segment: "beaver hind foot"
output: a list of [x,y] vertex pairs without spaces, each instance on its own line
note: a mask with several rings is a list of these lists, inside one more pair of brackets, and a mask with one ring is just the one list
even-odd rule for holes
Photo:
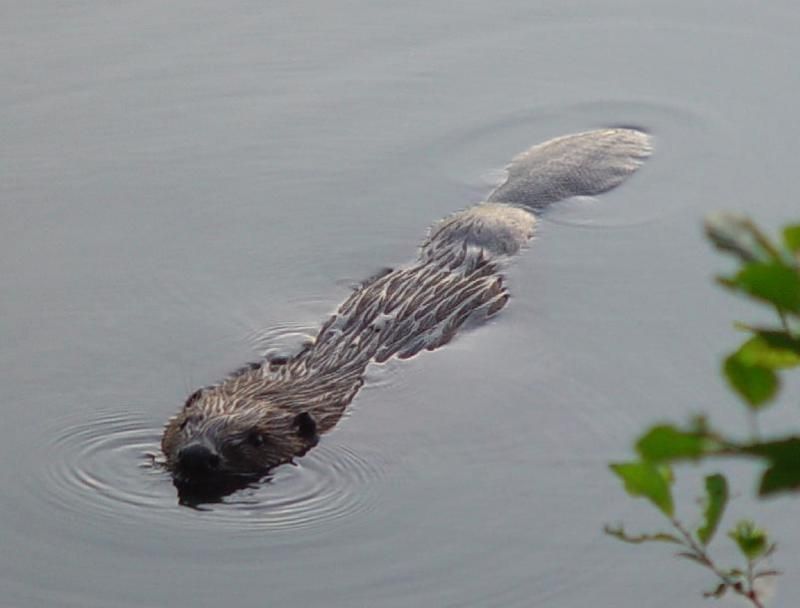
[[438,221],[430,230],[414,263],[378,274],[358,287],[322,326],[315,339],[300,352],[279,361],[261,361],[245,367],[218,384],[194,391],[178,414],[169,420],[161,441],[167,465],[179,490],[190,488],[205,501],[215,492],[224,494],[246,485],[275,467],[305,453],[318,442],[319,435],[333,428],[361,387],[368,363],[404,358],[445,345],[469,318],[492,316],[504,307],[509,297],[501,271],[503,263],[521,249],[533,235],[536,215],[557,201],[576,196],[595,196],[618,186],[637,170],[652,151],[650,136],[638,130],[618,128],[598,130],[556,138],[533,147],[514,158],[507,168],[507,179],[483,202]]

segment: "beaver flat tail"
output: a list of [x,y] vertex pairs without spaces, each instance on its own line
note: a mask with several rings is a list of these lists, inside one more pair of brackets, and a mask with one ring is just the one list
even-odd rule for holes
[[[421,248],[420,261],[452,267],[451,259],[465,259],[469,262],[472,258],[497,260],[514,255],[524,246],[533,234],[536,215],[555,202],[575,196],[593,196],[609,191],[622,183],[639,168],[652,152],[651,137],[642,131],[624,128],[591,131],[559,137],[537,145],[516,156],[506,168],[508,175],[506,181],[492,192],[486,201],[456,213],[434,224]],[[464,268],[472,269],[468,262]]]
[[584,132],[555,138],[533,147],[515,157],[506,168],[508,175],[506,181],[492,192],[488,199],[489,202],[521,205],[538,213],[554,202],[576,196],[589,196],[601,194],[618,186],[639,168],[652,152],[651,136],[641,131],[627,128],[613,128]]

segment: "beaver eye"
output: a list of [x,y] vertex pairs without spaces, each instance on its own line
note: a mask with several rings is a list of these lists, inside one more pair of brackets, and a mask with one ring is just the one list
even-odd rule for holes
[[260,447],[264,444],[265,440],[263,434],[257,431],[253,430],[248,433],[246,437],[247,443],[253,447]]
[[179,430],[183,431],[186,427],[189,422],[198,423],[203,417],[196,415],[189,415],[191,416],[186,416],[179,426]]

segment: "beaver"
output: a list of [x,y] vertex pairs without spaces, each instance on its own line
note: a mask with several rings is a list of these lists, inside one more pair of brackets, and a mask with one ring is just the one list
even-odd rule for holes
[[360,285],[322,325],[315,338],[294,355],[281,360],[262,360],[242,368],[220,383],[196,390],[188,397],[179,413],[168,421],[161,441],[166,464],[179,490],[216,488],[221,495],[264,477],[270,470],[308,452],[319,440],[319,436],[333,428],[363,384],[366,366],[396,357],[402,360],[446,344],[469,318],[489,318],[503,308],[510,297],[501,271],[503,262],[518,252],[533,235],[536,214],[560,199],[601,194],[621,184],[651,154],[651,136],[638,129],[610,128],[563,136],[538,145],[515,157],[506,169],[508,178],[482,202],[445,218],[431,227],[414,263],[380,273]]

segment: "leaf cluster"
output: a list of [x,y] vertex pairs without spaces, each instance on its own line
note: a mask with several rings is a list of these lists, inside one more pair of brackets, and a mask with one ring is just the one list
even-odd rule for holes
[[707,218],[705,228],[707,236],[719,250],[732,254],[740,263],[740,268],[731,275],[717,277],[718,282],[729,289],[775,309],[782,325],[778,328],[765,328],[741,327],[750,331],[752,337],[743,343],[739,349],[727,357],[723,367],[725,376],[732,387],[750,408],[758,409],[770,403],[777,393],[779,386],[778,371],[800,366],[800,341],[790,328],[800,320],[800,224],[787,226],[783,231],[781,244],[774,243],[748,218],[733,213],[717,213]]
[[707,218],[705,227],[707,236],[718,249],[732,255],[740,265],[734,273],[717,279],[721,286],[775,310],[778,323],[770,328],[737,324],[749,334],[739,348],[724,359],[721,372],[730,387],[742,401],[751,420],[751,437],[745,441],[727,437],[712,429],[705,417],[699,416],[683,427],[671,424],[659,424],[648,429],[634,444],[638,460],[610,464],[611,471],[621,479],[629,495],[646,499],[668,518],[677,534],[661,532],[652,534],[628,535],[621,526],[605,528],[608,534],[630,543],[658,541],[683,545],[678,555],[711,569],[719,579],[718,587],[704,595],[717,598],[730,590],[746,598],[755,606],[761,606],[754,587],[756,579],[777,574],[775,570],[757,570],[756,565],[774,552],[775,544],[768,540],[767,533],[748,520],[737,522],[728,533],[746,562],[745,569],[720,569],[710,557],[708,548],[722,520],[729,496],[727,479],[720,472],[706,476],[700,524],[690,530],[677,519],[671,488],[674,478],[671,466],[683,462],[700,462],[710,458],[753,458],[764,464],[757,487],[759,497],[800,490],[800,435],[762,438],[758,432],[757,415],[774,403],[781,386],[781,374],[800,366],[800,337],[796,331],[800,321],[800,224],[784,227],[779,243],[773,242],[747,217],[729,213],[719,213]]

